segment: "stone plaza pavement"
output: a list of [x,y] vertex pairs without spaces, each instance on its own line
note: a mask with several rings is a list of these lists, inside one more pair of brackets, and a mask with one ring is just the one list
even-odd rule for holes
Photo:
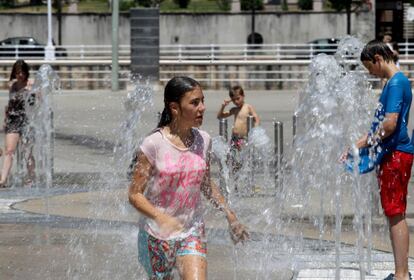
[[[128,183],[122,181],[113,186],[107,186],[112,172],[124,172],[114,169],[111,161],[113,145],[117,137],[116,132],[124,117],[123,101],[127,92],[93,91],[68,91],[54,97],[55,127],[56,134],[54,160],[55,179],[53,188],[47,189],[40,187],[31,189],[20,187],[0,191],[0,279],[145,279],[137,263],[136,252],[137,213],[128,205],[126,192]],[[278,204],[271,195],[239,196],[235,205],[241,220],[246,223],[252,234],[251,240],[244,245],[231,245],[223,215],[210,207],[206,218],[209,240],[208,267],[209,279],[334,279],[333,260],[333,229],[328,227],[323,238],[325,251],[321,252],[314,248],[320,233],[310,224],[303,225],[303,234],[309,247],[297,261],[298,269],[286,265],[287,249],[282,244],[268,243],[262,241],[294,232],[295,223],[279,232],[257,217],[265,215],[264,211]],[[285,131],[285,152],[289,153],[292,136],[292,116],[298,100],[298,91],[270,91],[252,92],[246,91],[246,102],[253,104],[262,120],[262,125],[273,142],[273,119],[283,122]],[[374,233],[372,239],[374,251],[372,273],[365,279],[383,279],[392,269],[392,257],[384,219],[380,216],[374,220]],[[360,279],[359,272],[352,262],[353,246],[357,237],[351,223],[344,223],[342,236],[344,266],[341,279]],[[218,122],[215,115],[222,101],[228,94],[224,91],[205,91],[206,109],[203,128],[213,136],[218,135]],[[162,95],[160,91],[154,93],[154,109],[144,114],[144,122],[156,126],[156,112],[162,109]],[[411,232],[414,232],[414,204],[413,183],[410,183],[409,203],[407,216]],[[7,93],[0,91],[0,108],[7,103]],[[343,212],[352,215],[350,203]],[[414,245],[410,246],[410,256],[414,257]],[[0,144],[4,146],[2,137]]]

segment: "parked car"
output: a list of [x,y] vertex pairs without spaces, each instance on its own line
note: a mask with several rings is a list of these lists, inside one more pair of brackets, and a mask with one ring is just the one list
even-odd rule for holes
[[340,39],[334,38],[324,38],[320,39],[316,39],[312,41],[308,42],[308,44],[312,44],[312,49],[311,54],[314,56],[318,54],[324,53],[329,55],[333,55],[336,52]]
[[306,43],[296,44],[287,44],[283,45],[280,49],[281,59],[295,59],[308,60],[317,55],[323,53],[330,55],[335,54],[338,44],[340,40],[336,38],[322,38],[320,39],[316,39]]
[[[0,41],[0,57],[4,57],[11,58],[9,57],[30,58],[37,58],[42,59],[45,55],[45,49],[46,45],[40,43],[32,37],[12,37]],[[67,56],[65,48],[56,48],[56,54],[55,52],[56,57]]]

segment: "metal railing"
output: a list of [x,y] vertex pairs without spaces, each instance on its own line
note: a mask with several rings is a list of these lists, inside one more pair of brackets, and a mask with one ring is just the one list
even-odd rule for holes
[[[321,49],[309,44],[270,44],[258,45],[160,45],[160,82],[164,83],[175,75],[190,75],[202,83],[203,87],[214,89],[227,87],[231,83],[237,82],[250,89],[277,89],[298,88],[308,81],[308,66],[310,62],[310,57]],[[111,46],[56,46],[56,51],[66,51],[66,56],[57,55],[55,61],[45,61],[41,56],[26,59],[34,71],[41,64],[47,63],[52,65],[61,79],[63,89],[106,89],[110,87],[111,77]],[[401,69],[414,82],[414,54],[414,43],[400,44],[400,61]],[[119,80],[121,89],[125,89],[130,80],[130,61],[128,45],[121,45],[119,60]],[[0,88],[6,89],[12,65],[15,61],[16,57],[1,56],[4,48],[0,46]],[[298,52],[309,57],[306,59],[299,59]],[[318,47],[331,47],[334,45],[318,45]],[[295,54],[295,59],[290,57]]]
[[[337,44],[262,44],[258,45],[244,44],[229,44],[187,45],[175,44],[173,45],[160,45],[160,60],[169,61],[195,61],[199,60],[206,61],[219,61],[223,60],[227,61],[274,60],[308,60],[321,53],[334,54],[338,46]],[[112,50],[111,45],[61,45],[55,47],[55,52],[56,60],[111,60]],[[38,59],[40,60],[44,58],[44,46],[4,45],[0,47],[0,59],[14,59],[22,57],[28,59]],[[400,55],[401,59],[409,59],[414,58],[414,43],[399,43]],[[120,45],[118,49],[120,60],[130,60],[130,45]]]

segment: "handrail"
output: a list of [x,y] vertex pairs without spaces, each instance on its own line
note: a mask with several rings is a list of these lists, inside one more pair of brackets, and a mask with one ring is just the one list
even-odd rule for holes
[[[317,54],[322,53],[333,54],[337,48],[337,44],[316,44],[290,43],[288,44],[258,44],[254,45],[244,44],[210,44],[186,45],[180,44],[168,45],[159,45],[160,60],[248,60],[267,59],[269,60],[310,59]],[[104,60],[111,59],[112,49],[111,45],[61,45],[55,46],[56,60]],[[22,45],[18,46],[10,45],[0,46],[0,59],[6,59],[29,56],[37,56],[41,61],[44,51],[44,45],[32,46]],[[400,58],[409,59],[414,57],[414,43],[399,43]],[[130,59],[130,45],[119,45],[119,55],[121,59]]]

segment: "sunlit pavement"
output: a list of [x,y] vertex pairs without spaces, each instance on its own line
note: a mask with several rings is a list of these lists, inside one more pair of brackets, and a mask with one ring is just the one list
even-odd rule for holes
[[[100,174],[112,171],[111,160],[114,134],[123,116],[122,98],[126,93],[103,92],[67,92],[55,97],[55,125],[57,137],[55,144],[55,185],[52,189],[38,188],[14,188],[0,191],[0,275],[5,275],[5,279],[144,279],[136,258],[137,213],[129,208],[126,197],[127,184],[102,192],[99,185],[106,178]],[[334,251],[332,230],[326,232],[323,253],[313,249],[305,250],[303,256],[297,256],[298,270],[285,266],[286,249],[280,243],[264,248],[260,245],[262,240],[278,234],[286,234],[268,228],[264,232],[258,223],[251,228],[252,240],[243,246],[232,246],[223,216],[212,209],[206,217],[209,237],[209,279],[334,279]],[[254,105],[269,136],[273,138],[272,123],[274,118],[285,123],[285,142],[287,154],[291,141],[291,119],[298,96],[296,91],[277,92],[247,92],[247,100]],[[374,222],[372,272],[365,279],[381,279],[391,272],[393,262],[384,218],[377,218]],[[360,279],[358,264],[350,261],[354,256],[354,244],[357,237],[352,229],[344,227],[343,238],[341,279]],[[223,91],[209,91],[205,93],[207,109],[203,127],[213,135],[218,134],[218,122],[215,118],[216,112],[227,93]],[[254,210],[239,211],[241,220],[250,221],[255,214],[260,215],[260,207],[276,203],[272,197],[246,197],[241,199],[245,205],[256,205]],[[154,111],[145,116],[145,122],[156,124],[155,111],[161,111],[161,93],[156,93]],[[316,248],[313,241],[318,239],[318,232],[310,225],[303,233],[309,240],[309,248]],[[413,194],[411,186],[407,216],[410,228],[414,228]],[[7,98],[4,93],[0,98],[0,107],[6,104]],[[414,257],[414,247],[410,246],[410,255]],[[263,254],[270,260],[263,263]]]

